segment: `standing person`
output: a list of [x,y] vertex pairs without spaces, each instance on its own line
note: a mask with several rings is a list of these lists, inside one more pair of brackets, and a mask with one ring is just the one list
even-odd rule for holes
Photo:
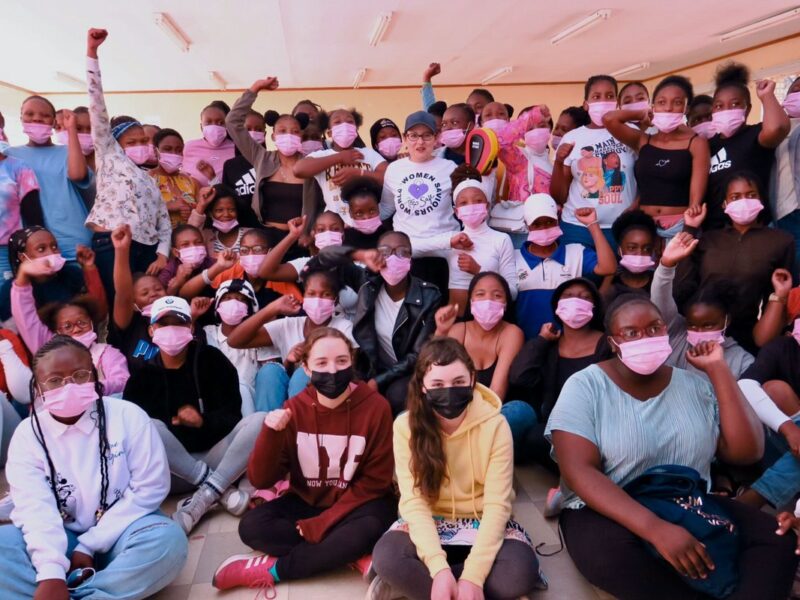
[[[423,75],[423,84],[421,90],[423,109],[427,111],[436,101],[434,92],[431,81],[433,77],[441,73],[441,67],[440,63],[434,62],[427,67]],[[485,105],[494,101],[494,97],[489,90],[482,88],[474,88],[467,97],[465,102],[473,112],[474,115],[480,115]]]
[[[242,153],[237,146],[234,157],[224,162],[221,182],[236,191],[237,208],[242,218],[242,224],[247,227],[259,227],[260,222],[252,208],[252,200],[255,189],[255,167]],[[257,144],[266,147],[266,133],[267,117],[275,112],[270,110],[263,114],[251,109],[245,118],[244,126],[248,134]],[[229,130],[229,134],[233,138]]]
[[712,119],[712,112],[713,100],[711,96],[703,94],[694,97],[693,101],[689,103],[687,114],[687,124],[699,135],[707,139],[711,139],[717,133],[716,126]]
[[11,234],[24,227],[37,226],[44,226],[44,217],[39,196],[39,185],[33,170],[21,160],[5,154],[0,146],[0,279],[5,280],[12,277],[8,245]]
[[164,448],[146,414],[132,403],[117,399],[104,398],[88,349],[74,339],[58,336],[42,347],[34,356],[32,388],[38,406],[16,431],[10,447],[6,472],[14,505],[11,524],[0,527],[0,554],[7,565],[0,575],[0,583],[5,598],[66,599],[73,597],[102,597],[134,600],[151,596],[170,583],[184,565],[189,547],[179,528],[158,511],[169,490],[169,473]]
[[382,156],[386,161],[390,163],[397,159],[398,154],[403,144],[402,136],[398,126],[391,119],[385,118],[381,118],[374,123],[370,128],[370,139],[372,148]]
[[452,161],[456,165],[463,164],[466,160],[466,137],[475,126],[476,120],[475,113],[466,103],[457,103],[447,107],[436,130],[439,134],[439,141],[442,145],[442,149],[436,149],[436,153],[444,159]]
[[152,139],[155,150],[157,165],[149,171],[159,189],[168,211],[172,229],[187,222],[192,210],[196,206],[199,196],[200,184],[191,176],[181,171],[183,164],[184,142],[182,136],[173,129],[166,128],[158,131]]
[[155,146],[153,141],[155,136],[162,128],[153,124],[142,124],[143,129],[147,140],[148,150],[147,158],[141,166],[143,169],[150,170],[158,166],[158,162],[155,151]]
[[87,36],[87,80],[90,103],[90,116],[98,170],[96,200],[86,220],[86,226],[93,232],[92,247],[96,253],[98,268],[109,299],[113,301],[114,292],[113,277],[114,251],[110,232],[124,223],[130,227],[134,243],[130,257],[133,270],[156,275],[166,264],[168,258],[171,229],[166,206],[152,178],[137,165],[144,162],[143,151],[147,151],[144,131],[139,121],[115,119],[113,124],[109,122],[102,86],[97,50],[107,37],[108,31],[100,29],[90,29]]
[[617,103],[617,82],[613,77],[606,75],[596,75],[589,78],[584,87],[584,108],[589,114],[592,123],[573,130],[564,135],[555,156],[550,193],[563,208],[561,225],[564,232],[564,243],[577,242],[590,247],[595,247],[593,239],[585,225],[578,220],[575,212],[580,208],[591,207],[595,209],[601,230],[611,246],[615,246],[611,229],[614,220],[633,204],[638,192],[633,171],[635,159],[634,152],[626,145],[615,138],[603,124],[603,116],[615,110]]
[[[302,364],[310,379],[310,385],[288,401],[284,408],[268,412],[248,462],[248,477],[259,489],[269,488],[289,475],[290,485],[287,493],[250,511],[240,522],[239,534],[243,542],[264,555],[260,561],[251,554],[229,557],[215,572],[212,585],[221,590],[241,586],[273,588],[279,582],[304,578],[352,563],[371,552],[375,543],[396,517],[396,504],[392,492],[393,458],[391,441],[391,415],[387,401],[365,383],[353,381],[354,347],[338,329],[322,328],[310,334],[303,350]],[[329,460],[323,465],[320,461],[321,451],[327,454]]]
[[[659,236],[668,241],[683,229],[683,214],[688,207],[694,212],[698,211],[705,194],[710,159],[707,141],[684,123],[687,107],[693,99],[693,89],[689,80],[682,76],[674,75],[661,80],[654,90],[652,114],[649,107],[642,110],[623,110],[608,112],[603,118],[603,122],[608,131],[638,155],[634,168],[639,191],[639,207],[656,221]],[[640,122],[650,119],[658,132],[653,135],[629,126],[630,122]]]
[[184,150],[184,169],[203,186],[207,186],[215,182],[222,177],[224,163],[235,156],[235,144],[229,137],[226,128],[226,117],[230,111],[225,103],[216,100],[204,108],[200,113],[202,138],[187,141]]
[[69,142],[66,146],[54,145],[51,140],[55,118],[55,108],[48,100],[40,96],[32,96],[23,101],[21,112],[23,131],[29,138],[27,145],[10,147],[4,151],[4,155],[21,160],[33,170],[39,186],[39,198],[45,225],[57,239],[67,261],[76,259],[76,245],[88,246],[91,242],[91,233],[84,225],[90,203],[94,198],[94,174],[88,168],[79,142],[75,118],[71,113],[67,119],[68,138]]
[[91,133],[91,121],[88,107],[84,106],[79,106],[73,111],[76,121],[76,127],[78,134],[78,138],[82,152],[86,158],[87,165],[92,171],[96,171],[96,161],[94,145]]
[[425,345],[420,354],[409,389],[409,410],[396,419],[394,425],[394,452],[400,495],[399,513],[401,517],[381,539],[373,551],[373,563],[377,576],[370,586],[371,598],[390,597],[387,589],[414,600],[433,598],[515,598],[526,595],[543,584],[530,537],[510,516],[513,499],[513,449],[510,428],[500,414],[500,401],[492,391],[475,381],[475,368],[469,354],[458,342],[450,338],[437,338]]
[[770,176],[769,193],[771,211],[777,226],[788,232],[795,238],[796,264],[800,265],[800,76],[792,82],[783,103],[783,107],[790,119],[790,133],[775,150],[776,159]]
[[563,110],[560,114],[553,128],[551,140],[551,146],[554,152],[558,149],[565,134],[579,127],[589,125],[591,121],[587,112],[583,107],[572,106]]
[[763,121],[749,126],[746,121],[752,107],[749,86],[750,71],[742,64],[730,62],[719,66],[715,76],[715,89],[712,108],[712,120],[718,133],[709,140],[711,158],[706,199],[710,211],[704,226],[705,230],[722,228],[725,224],[724,205],[729,174],[744,170],[753,172],[761,183],[759,190],[760,198],[769,199],[769,179],[775,156],[775,150],[791,130],[789,118],[775,96],[775,82],[767,79],[756,82],[756,93],[763,107]]
[[701,343],[689,352],[688,361],[707,375],[710,383],[699,376],[664,364],[671,352],[666,323],[654,305],[645,297],[620,297],[606,312],[606,334],[616,357],[578,372],[566,382],[549,420],[546,435],[551,439],[561,472],[565,507],[559,520],[567,548],[579,571],[593,584],[619,599],[650,598],[666,599],[700,597],[694,582],[738,571],[738,586],[726,598],[733,600],[760,598],[775,600],[787,598],[799,559],[794,553],[797,539],[776,536],[774,518],[726,498],[715,496],[715,502],[732,520],[739,539],[737,557],[712,560],[709,549],[682,525],[669,522],[629,495],[623,488],[651,468],[665,465],[689,467],[705,482],[710,481],[710,465],[715,456],[728,463],[742,465],[756,462],[763,452],[762,426],[742,395],[725,362],[721,346],[713,342]]

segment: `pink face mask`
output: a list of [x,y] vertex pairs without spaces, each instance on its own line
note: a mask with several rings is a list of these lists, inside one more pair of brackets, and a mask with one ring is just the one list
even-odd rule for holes
[[599,127],[603,127],[602,119],[607,113],[616,109],[616,102],[612,101],[600,101],[596,102],[588,103],[588,112],[591,120],[594,125]]
[[636,274],[645,272],[651,269],[655,266],[655,262],[651,256],[643,255],[624,254],[620,260],[620,265],[628,271]]
[[239,261],[247,274],[251,277],[257,277],[261,266],[266,258],[267,254],[247,254],[249,255],[240,256]]
[[234,219],[226,221],[221,221],[216,219],[212,219],[212,226],[219,231],[223,233],[228,233],[239,225],[238,220]]
[[481,123],[483,128],[494,130],[493,131],[498,134],[502,132],[508,124],[508,121],[501,119],[491,119]]
[[158,161],[160,165],[167,173],[172,174],[179,171],[183,162],[183,156],[179,154],[167,153],[160,153]]
[[124,149],[126,155],[137,165],[143,165],[148,161],[149,153],[149,147],[146,145],[138,145],[134,146],[129,146]]
[[411,264],[411,259],[397,256],[393,254],[386,258],[386,266],[379,272],[388,285],[396,285],[405,279],[410,270]]
[[49,141],[53,133],[53,129],[52,125],[31,122],[27,123],[23,123],[22,129],[26,136],[28,136],[31,141],[36,144],[44,144]]
[[796,341],[800,344],[800,318],[799,318],[794,321],[792,335]]
[[730,137],[745,123],[746,117],[746,113],[745,109],[732,109],[719,111],[712,113],[712,120],[718,132],[725,137]]
[[258,144],[264,144],[266,137],[265,132],[261,131],[248,131],[249,136]]
[[180,249],[178,251],[181,263],[186,264],[194,268],[201,264],[207,256],[207,252],[205,246],[189,246]]
[[193,337],[191,329],[185,326],[165,326],[155,329],[152,338],[153,343],[169,356],[175,356],[181,353],[188,345],[192,341]]
[[94,344],[97,339],[97,334],[94,330],[90,330],[86,332],[78,335],[72,336],[72,338],[82,343],[85,347],[90,348]]
[[532,151],[537,154],[541,154],[547,149],[547,145],[550,140],[550,130],[546,128],[536,128],[526,132],[524,138],[526,146]]
[[248,305],[239,300],[233,299],[221,301],[217,308],[217,311],[223,323],[230,325],[238,325],[247,316],[248,310]]
[[445,147],[452,148],[457,148],[463,144],[466,137],[466,131],[461,129],[442,130],[439,136],[440,141]]
[[649,101],[637,101],[639,102],[634,102],[621,105],[621,110],[629,110],[640,111],[651,108]]
[[302,150],[302,144],[301,137],[294,134],[277,134],[275,137],[275,144],[281,154],[285,156],[293,156]]
[[728,202],[724,210],[734,223],[741,225],[749,225],[755,221],[759,213],[763,210],[764,206],[759,199],[748,198]]
[[331,127],[331,133],[334,143],[340,148],[345,149],[351,147],[357,136],[357,129],[355,125],[350,123],[341,123]]
[[66,263],[66,261],[60,253],[51,254],[42,256],[35,258],[29,258],[30,261],[36,265],[37,271],[41,271],[41,274],[54,274],[61,270]]
[[68,145],[69,135],[67,131],[62,129],[62,130],[54,132],[53,136],[55,144],[64,146]]
[[396,158],[402,145],[402,140],[399,138],[392,137],[381,140],[377,145],[378,151],[384,158],[391,159]]
[[566,325],[573,329],[580,329],[592,320],[594,306],[592,302],[576,297],[571,298],[563,298],[559,300],[555,313],[562,321]]
[[506,303],[490,300],[478,300],[471,302],[470,310],[476,322],[486,331],[493,329],[503,318],[506,308]]
[[78,139],[81,150],[84,156],[88,156],[94,152],[94,147],[91,133],[78,133]]
[[721,345],[724,341],[724,328],[723,330],[703,331],[699,331],[687,330],[687,340],[690,345],[694,347],[703,342],[716,342]]
[[372,234],[380,228],[382,224],[381,220],[379,216],[377,216],[364,219],[354,219],[351,226],[358,231],[365,234]]
[[545,247],[549,246],[562,236],[563,232],[559,226],[555,226],[548,228],[529,231],[527,240],[537,245]]
[[43,408],[55,416],[61,418],[71,418],[79,415],[86,411],[93,403],[99,399],[95,386],[95,382],[87,382],[82,384],[70,383],[55,389],[41,392]]
[[561,142],[563,136],[559,136],[553,135],[551,138],[551,145],[554,151],[557,150],[557,149]]
[[152,164],[157,162],[155,150],[155,148],[153,144],[148,144],[148,157],[146,163],[148,164]]
[[713,121],[707,121],[696,124],[691,128],[700,136],[706,139],[711,139],[717,132],[716,126]]
[[463,222],[466,227],[475,228],[485,221],[488,214],[488,206],[484,203],[483,203],[460,206],[456,211],[459,219]]
[[148,319],[151,315],[153,303],[151,301],[151,303],[140,309],[134,305],[144,317],[148,317]]
[[336,246],[342,244],[343,235],[341,232],[331,231],[325,231],[314,234],[314,245],[320,250],[329,246]]
[[303,308],[310,320],[315,324],[319,325],[325,322],[332,316],[334,309],[334,299],[324,298],[305,297],[303,303]]
[[206,125],[202,127],[203,136],[210,145],[217,147],[221,145],[227,136],[227,131],[225,127],[218,125]]
[[786,95],[786,96],[783,102],[783,106],[789,117],[794,118],[800,118],[800,92],[794,92]]
[[652,124],[661,132],[669,133],[673,131],[683,124],[685,118],[683,113],[665,112],[655,112],[653,115]]
[[672,352],[668,335],[655,337],[645,337],[641,339],[617,344],[619,349],[619,358],[630,370],[641,375],[649,375],[655,372],[665,362]]
[[323,145],[321,141],[315,140],[308,140],[301,143],[301,151],[305,156],[312,153],[323,149]]

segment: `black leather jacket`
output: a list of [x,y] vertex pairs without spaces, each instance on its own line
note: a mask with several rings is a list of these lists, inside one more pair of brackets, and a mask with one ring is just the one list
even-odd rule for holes
[[356,249],[345,246],[328,246],[307,264],[306,269],[337,269],[344,284],[358,290],[358,299],[353,334],[360,347],[359,369],[366,380],[374,377],[381,391],[394,381],[412,373],[419,352],[422,346],[435,332],[435,313],[441,302],[441,294],[437,287],[411,275],[409,286],[395,324],[392,342],[397,362],[392,365],[381,365],[379,359],[379,344],[375,327],[375,301],[384,282],[380,275],[352,264],[350,254]]

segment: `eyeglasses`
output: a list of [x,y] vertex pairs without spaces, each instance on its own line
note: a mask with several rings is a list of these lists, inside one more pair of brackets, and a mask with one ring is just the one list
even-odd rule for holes
[[626,342],[639,340],[646,336],[647,337],[659,337],[667,334],[667,325],[662,322],[657,322],[643,329],[635,328],[624,328],[612,336],[621,338]]
[[68,383],[83,384],[94,380],[94,375],[92,371],[83,369],[73,372],[71,376],[63,377],[52,377],[43,382],[40,388],[44,391],[53,390],[67,385]]
[[406,138],[408,141],[415,142],[421,139],[426,142],[430,142],[435,138],[435,134],[428,132],[421,134],[416,133],[412,132],[406,134]]
[[80,319],[74,322],[66,322],[61,325],[57,328],[57,333],[69,335],[74,331],[83,329],[91,326],[91,321]]
[[246,256],[252,254],[258,255],[261,254],[266,254],[270,251],[268,246],[257,245],[252,247],[240,246],[239,251],[240,256]]
[[405,258],[410,259],[412,256],[412,251],[410,247],[400,246],[402,247],[392,248],[388,246],[378,246],[377,251],[385,258],[387,258],[393,254],[400,258]]

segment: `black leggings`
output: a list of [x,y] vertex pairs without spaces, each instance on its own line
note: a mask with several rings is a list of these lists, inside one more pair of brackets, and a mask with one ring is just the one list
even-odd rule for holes
[[[385,533],[375,546],[372,556],[374,569],[379,576],[391,585],[393,591],[400,593],[411,600],[428,600],[431,595],[432,580],[428,569],[418,556],[415,546],[407,533],[400,531],[392,531]],[[489,574],[484,583],[484,593],[488,599],[515,599],[527,594],[535,588],[539,580],[538,561],[532,548],[523,542],[512,540],[505,540],[499,550]],[[443,546],[455,578],[460,576],[471,547],[465,546]]]
[[367,502],[354,510],[331,528],[319,543],[313,544],[305,541],[296,530],[296,521],[317,516],[325,510],[310,505],[294,494],[290,493],[252,509],[242,517],[239,527],[239,535],[243,542],[252,548],[278,558],[276,570],[280,580],[302,579],[343,566],[370,553],[375,543],[396,519],[396,501],[392,498],[380,498]]
[[[644,545],[643,541],[627,529],[586,506],[580,510],[562,510],[560,521],[565,541],[571,557],[579,571],[593,584],[621,600],[692,600],[708,597],[688,587],[668,563],[652,554]],[[740,544],[738,588],[725,600],[785,600],[789,595],[797,566],[798,558],[794,553],[797,538],[791,532],[783,536],[775,535],[777,524],[775,518],[741,503],[717,496],[717,501],[728,511],[738,525]]]

